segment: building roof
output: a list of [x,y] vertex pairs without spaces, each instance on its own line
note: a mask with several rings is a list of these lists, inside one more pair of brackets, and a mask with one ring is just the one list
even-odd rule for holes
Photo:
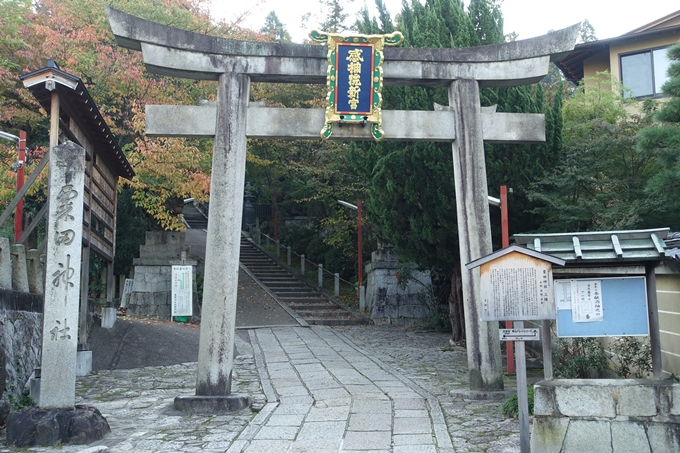
[[635,29],[620,36],[607,39],[578,44],[574,48],[568,55],[559,61],[554,62],[563,73],[566,79],[572,82],[577,83],[584,78],[583,67],[583,62],[587,59],[599,53],[604,50],[608,50],[610,45],[633,39],[637,40],[654,36],[663,33],[672,32],[678,34],[678,39],[680,39],[680,24],[673,24],[677,18],[680,18],[680,10]]
[[638,263],[646,261],[661,261],[667,256],[667,248],[664,242],[669,232],[668,228],[661,229],[597,232],[544,234],[522,234],[514,235],[516,242],[531,249],[563,259],[569,264],[608,263]]
[[[52,60],[48,60],[46,67],[20,76],[26,88],[28,88],[49,115],[51,108],[51,94],[53,90],[57,91],[62,99],[66,99],[73,110],[69,114],[90,139],[98,156],[102,157],[116,174],[127,179],[132,179],[135,174],[117,142],[81,79],[59,69],[58,65]],[[62,130],[67,128],[62,125]]]
[[515,245],[511,245],[466,264],[466,269],[472,269],[512,253],[518,253],[540,260],[561,266],[565,265],[565,260],[531,249]]

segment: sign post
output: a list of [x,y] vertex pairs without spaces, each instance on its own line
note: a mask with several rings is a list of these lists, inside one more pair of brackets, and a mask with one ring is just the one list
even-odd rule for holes
[[[565,261],[548,255],[518,246],[510,246],[465,265],[470,270],[480,266],[480,289],[482,305],[481,317],[482,321],[514,321],[513,328],[500,329],[499,334],[501,341],[514,341],[516,348],[516,371],[520,428],[520,445],[522,453],[530,453],[530,446],[525,341],[540,340],[539,328],[524,328],[524,320],[532,320],[539,321],[555,319],[556,311],[551,264],[564,265]],[[548,330],[543,336],[549,342],[550,334]]]

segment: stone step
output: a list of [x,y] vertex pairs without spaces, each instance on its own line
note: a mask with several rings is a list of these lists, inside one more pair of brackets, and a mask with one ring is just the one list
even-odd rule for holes
[[286,292],[281,292],[282,299],[291,298],[323,298],[322,294],[318,293],[310,292],[292,292],[284,291]]
[[326,310],[334,308],[334,304],[330,303],[316,303],[318,304],[310,303],[288,303],[289,307],[296,311],[299,309],[300,311],[311,310]]
[[307,323],[311,325],[317,325],[338,326],[361,325],[365,325],[369,323],[367,320],[356,318],[339,319],[335,318],[304,318]]

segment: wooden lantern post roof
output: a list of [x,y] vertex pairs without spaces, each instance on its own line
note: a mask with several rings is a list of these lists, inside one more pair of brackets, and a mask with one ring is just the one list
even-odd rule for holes
[[[134,177],[135,173],[125,156],[81,79],[73,75],[60,70],[57,64],[52,60],[48,60],[46,67],[21,76],[24,86],[28,88],[49,115],[51,111],[51,94],[55,89],[63,99],[67,99],[67,104],[73,111],[66,112],[90,138],[97,154],[105,160],[118,175],[130,180]],[[67,125],[63,123],[64,119],[60,117],[61,130],[71,140],[78,143]]]

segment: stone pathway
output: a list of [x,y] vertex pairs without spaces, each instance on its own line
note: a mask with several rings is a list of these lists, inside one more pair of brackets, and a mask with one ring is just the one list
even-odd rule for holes
[[[314,326],[265,328],[239,332],[233,382],[234,393],[249,393],[254,399],[252,408],[233,414],[218,416],[185,415],[172,410],[174,396],[193,394],[195,386],[195,363],[102,372],[79,379],[77,386],[78,403],[96,406],[109,421],[112,431],[103,441],[91,446],[64,446],[27,449],[38,452],[175,452],[286,453],[364,452],[375,453],[455,453],[472,452],[503,453],[519,452],[519,428],[516,420],[506,420],[499,411],[503,400],[475,400],[467,389],[466,355],[464,348],[448,346],[447,335],[417,332],[395,327],[337,327]],[[515,383],[506,378],[506,388]],[[15,451],[4,446],[0,451]]]

